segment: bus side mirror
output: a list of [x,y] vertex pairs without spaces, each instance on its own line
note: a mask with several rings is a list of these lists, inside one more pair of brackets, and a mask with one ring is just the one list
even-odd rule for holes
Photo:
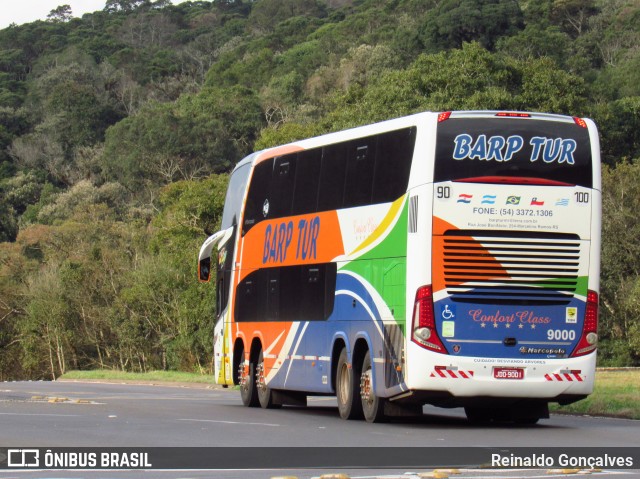
[[209,282],[211,274],[211,256],[203,258],[199,261],[198,268],[198,278],[200,282]]

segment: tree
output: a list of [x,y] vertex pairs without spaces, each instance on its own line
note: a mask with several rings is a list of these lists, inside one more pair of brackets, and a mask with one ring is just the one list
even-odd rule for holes
[[135,116],[127,118],[108,130],[106,137],[103,165],[106,175],[133,190],[144,184],[164,184],[179,178],[192,178],[200,176],[207,172],[226,172],[239,160],[251,151],[260,128],[266,123],[256,92],[239,86],[225,89],[206,88],[196,95],[184,95],[174,104],[152,104]]
[[638,301],[640,290],[640,244],[637,240],[640,234],[640,219],[637,214],[640,209],[640,162],[622,162],[614,168],[603,167],[603,212],[601,276],[601,319],[599,328],[602,339],[601,358],[607,365],[627,365],[640,363],[640,329],[637,325],[640,314],[640,301]]
[[254,31],[261,32],[270,31],[279,23],[287,19],[294,17],[319,17],[324,16],[324,7],[316,0],[263,0],[254,4],[249,17],[249,25]]
[[105,4],[104,11],[108,13],[118,12],[121,11],[126,12],[130,12],[136,9],[145,4],[151,3],[149,0],[107,0]]
[[12,207],[8,203],[4,197],[0,193],[0,242],[11,242],[15,240],[18,232],[18,228],[16,214]]
[[72,17],[72,10],[69,4],[65,4],[59,6],[51,11],[47,16],[48,19],[53,22],[65,22],[69,21]]
[[565,33],[560,31],[558,27],[552,26],[544,28],[536,24],[526,25],[524,30],[519,31],[517,34],[500,38],[497,42],[496,47],[497,51],[507,54],[521,61],[545,57],[551,58],[559,65],[564,65],[567,57],[570,51],[571,38]]
[[13,243],[0,242],[0,351],[0,380],[4,381],[13,380],[24,377],[24,362],[22,356],[20,330],[19,326],[25,314],[25,278],[32,274],[37,267],[36,262],[28,259],[22,254],[20,245]]
[[595,4],[594,0],[553,0],[551,15],[552,20],[575,38],[581,35],[588,25],[589,18],[596,14],[598,10]]
[[477,43],[469,43],[458,49],[418,57],[407,69],[388,71],[364,88],[354,84],[346,93],[338,93],[333,99],[333,109],[321,122],[323,132],[359,125],[426,110],[436,111],[477,109],[528,110],[575,114],[583,107],[585,90],[582,79],[563,71],[547,58],[520,61],[489,52]]
[[512,0],[443,0],[439,5],[428,13],[423,28],[421,36],[423,42],[426,46],[436,50],[452,48],[460,48],[464,42],[477,41],[486,48],[492,49],[498,37],[512,34],[522,27],[522,13],[518,4]]
[[640,158],[640,96],[633,96],[620,99],[599,107],[595,112],[595,118],[601,129],[601,136],[603,161],[612,166],[623,161],[629,161]]
[[151,49],[162,48],[170,45],[173,37],[177,29],[176,25],[172,22],[170,16],[160,12],[151,11],[147,12],[138,13],[127,16],[119,30],[119,39],[125,44],[137,49]]
[[[196,370],[201,371],[207,369],[210,361],[213,326],[214,289],[195,281],[195,266],[193,253],[207,236],[205,232],[219,229],[228,179],[227,175],[214,175],[204,180],[176,182],[163,188],[159,200],[159,214],[154,218],[149,246],[149,254],[144,256],[138,268],[129,275],[128,285],[118,297],[117,308],[123,317],[122,328],[135,326],[136,335],[128,334],[132,338],[140,336],[139,329],[145,332],[143,351],[147,352],[146,360],[138,362],[150,366],[152,362],[164,369]],[[131,343],[133,339],[128,339],[125,344]]]

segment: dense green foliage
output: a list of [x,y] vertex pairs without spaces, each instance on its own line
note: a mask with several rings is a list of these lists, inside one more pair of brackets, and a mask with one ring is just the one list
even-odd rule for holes
[[0,379],[55,377],[69,369],[102,367],[133,371],[160,369],[203,371],[210,369],[214,290],[195,281],[195,256],[202,241],[219,223],[228,171],[250,151],[309,136],[425,110],[472,109],[533,110],[591,117],[599,124],[604,163],[601,364],[629,365],[640,364],[640,49],[640,1],[634,0],[245,0],[190,1],[173,6],[169,0],[107,0],[105,10],[74,19],[68,4],[52,10],[47,20],[0,29]]

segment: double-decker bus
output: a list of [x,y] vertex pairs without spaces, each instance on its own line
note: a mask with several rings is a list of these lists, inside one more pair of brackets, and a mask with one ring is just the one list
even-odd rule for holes
[[599,139],[592,120],[540,113],[463,111],[438,113],[427,112],[308,139],[254,153],[238,163],[230,178],[220,231],[206,240],[199,254],[199,279],[207,282],[215,269],[217,300],[214,346],[215,380],[224,385],[238,385],[244,405],[272,408],[287,404],[304,405],[308,395],[336,395],[340,417],[378,422],[390,416],[418,413],[425,403],[443,407],[463,407],[470,421],[505,420],[530,424],[548,416],[548,402],[567,404],[586,397],[593,389],[597,342],[601,193]]

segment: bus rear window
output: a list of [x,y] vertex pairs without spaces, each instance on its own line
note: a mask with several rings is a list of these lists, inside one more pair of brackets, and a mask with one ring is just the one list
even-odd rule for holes
[[481,181],[491,183],[505,182],[576,185],[592,188],[592,164],[590,140],[588,130],[574,123],[542,120],[503,118],[454,118],[438,124],[434,182],[451,181]]

